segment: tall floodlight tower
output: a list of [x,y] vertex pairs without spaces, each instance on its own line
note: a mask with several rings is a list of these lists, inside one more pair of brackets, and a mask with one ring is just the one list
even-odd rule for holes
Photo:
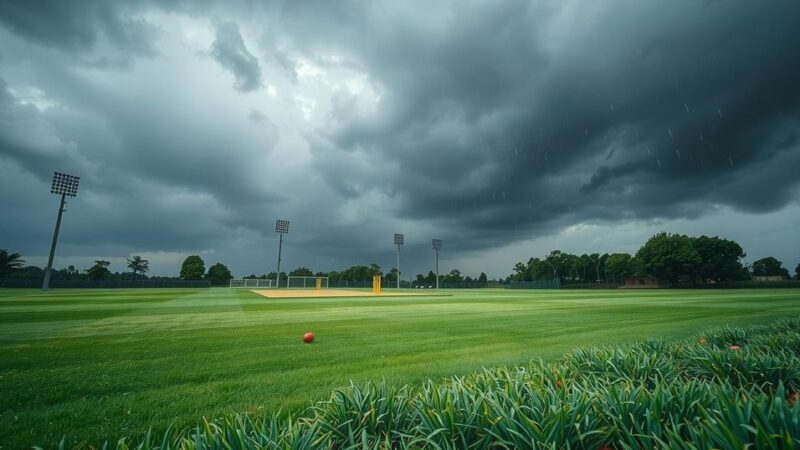
[[436,285],[436,289],[439,290],[439,252],[442,248],[442,239],[432,239],[432,245],[435,255],[435,263]]
[[394,243],[397,247],[397,288],[400,289],[400,278],[401,274],[400,267],[400,249],[404,242],[404,235],[396,233],[394,235]]
[[275,232],[279,234],[279,244],[277,266],[276,284],[276,288],[280,288],[280,268],[281,260],[282,244],[282,240],[283,234],[288,233],[289,225],[289,220],[278,219],[276,221]]
[[61,222],[66,203],[65,196],[76,197],[80,178],[78,177],[58,172],[54,172],[51,188],[51,193],[61,195],[60,204],[50,250],[47,267],[46,267],[42,289],[48,291],[54,256]]

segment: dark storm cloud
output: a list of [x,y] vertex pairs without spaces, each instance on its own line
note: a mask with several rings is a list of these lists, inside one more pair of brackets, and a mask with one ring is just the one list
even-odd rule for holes
[[247,92],[257,89],[261,86],[261,68],[257,58],[252,54],[247,49],[238,27],[235,23],[226,22],[217,24],[216,39],[213,43],[210,52],[214,59],[224,68],[232,73],[235,78],[234,88],[243,92]]
[[[76,55],[82,62],[100,66],[126,64],[129,56],[146,56],[152,54],[151,37],[157,31],[140,16],[140,5],[129,3],[100,0],[90,0],[78,2],[67,2],[55,0],[33,1],[5,1],[0,1],[0,24],[15,33],[35,43],[54,48],[66,53]],[[117,52],[101,55],[93,55],[92,51],[103,41]]]
[[[692,216],[706,204],[726,204],[747,211],[766,211],[784,207],[800,181],[800,157],[796,139],[800,109],[800,60],[792,55],[800,45],[800,3],[776,3],[769,7],[751,2],[735,1],[704,5],[693,2],[630,5],[624,2],[603,2],[564,12],[554,3],[550,9],[526,2],[491,5],[469,4],[447,12],[457,19],[443,20],[433,32],[398,18],[363,25],[371,39],[346,44],[385,92],[374,118],[337,111],[324,134],[343,155],[356,149],[390,162],[377,165],[398,167],[375,180],[371,174],[326,172],[333,186],[367,184],[395,194],[403,204],[401,216],[429,220],[453,221],[468,234],[597,219]],[[749,189],[744,186],[769,186],[768,191]],[[492,211],[491,218],[472,211]]]
[[[0,207],[20,210],[26,205],[48,205],[19,212],[21,227],[0,224],[0,233],[19,244],[47,235],[52,222],[49,193],[39,193],[55,169],[80,173],[84,184],[63,242],[77,254],[150,250],[190,252],[216,247],[245,249],[231,255],[232,265],[265,245],[274,218],[291,213],[290,255],[314,255],[331,268],[374,261],[382,265],[394,231],[407,231],[407,252],[427,259],[430,232],[443,239],[450,255],[494,248],[588,222],[622,223],[642,219],[698,218],[721,206],[757,213],[779,210],[792,202],[800,182],[800,60],[794,55],[800,46],[800,3],[750,1],[638,3],[624,1],[372,2],[16,2],[0,1]],[[341,87],[354,80],[367,85],[369,94]],[[317,108],[304,117],[294,103]],[[314,64],[322,74],[310,73],[304,63]],[[19,196],[8,193],[24,185]]]

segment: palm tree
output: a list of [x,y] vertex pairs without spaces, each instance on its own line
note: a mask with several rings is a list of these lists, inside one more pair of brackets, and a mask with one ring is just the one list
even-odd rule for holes
[[135,281],[136,273],[146,273],[149,269],[149,261],[142,258],[139,256],[135,255],[127,259],[128,266],[133,272],[133,278]]
[[21,253],[15,253],[9,254],[7,250],[3,249],[0,249],[0,278],[3,278],[13,272],[21,269],[24,267],[25,261],[21,259]]

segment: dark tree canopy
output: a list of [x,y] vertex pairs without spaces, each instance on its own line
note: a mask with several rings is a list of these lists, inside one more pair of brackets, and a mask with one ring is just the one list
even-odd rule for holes
[[313,276],[313,272],[309,269],[305,267],[298,267],[298,268],[289,272],[290,277],[291,276]]
[[226,284],[233,278],[231,272],[228,267],[223,264],[219,262],[209,267],[207,274],[205,276],[206,279],[212,282],[212,284]]
[[379,265],[373,263],[369,266],[359,265],[352,266],[341,272],[332,271],[328,275],[330,282],[347,281],[364,281],[371,280],[374,275],[381,275],[381,269]]
[[787,269],[783,267],[783,263],[775,258],[773,257],[765,257],[754,262],[752,272],[754,276],[781,276],[785,278],[789,278],[789,274]]
[[112,275],[109,269],[110,263],[109,261],[101,260],[97,260],[94,265],[87,270],[87,275],[90,280],[105,280],[110,279]]
[[127,266],[132,270],[134,279],[136,278],[136,274],[139,273],[145,274],[149,269],[149,261],[137,255],[135,255],[127,259]]
[[200,280],[203,278],[205,271],[205,263],[199,255],[191,255],[186,258],[183,263],[180,272],[180,278],[187,280]]
[[740,245],[734,241],[717,237],[700,236],[692,239],[692,245],[701,260],[693,267],[692,274],[693,280],[698,281],[712,280],[716,282],[720,282],[739,279],[743,278],[743,267],[740,260],[746,256]]
[[640,261],[645,271],[654,277],[665,280],[673,284],[677,284],[681,276],[689,276],[691,272],[701,261],[699,253],[694,249],[692,239],[686,235],[659,233],[648,240],[639,250],[636,256]]
[[616,253],[609,255],[605,262],[605,269],[611,274],[615,280],[621,280],[629,276],[637,275],[641,270],[638,259],[627,253]]

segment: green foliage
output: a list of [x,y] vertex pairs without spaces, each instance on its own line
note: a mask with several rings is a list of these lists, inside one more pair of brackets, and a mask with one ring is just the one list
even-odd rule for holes
[[625,253],[615,253],[608,256],[605,263],[605,269],[614,276],[615,279],[620,280],[624,279],[626,277],[636,275],[642,271],[638,260],[629,254]]
[[795,269],[795,278],[796,280],[800,280],[800,264],[799,262]]
[[[555,448],[594,449],[605,447],[629,449],[772,448],[797,448],[800,444],[800,402],[797,397],[800,367],[796,346],[800,339],[800,320],[780,322],[771,327],[729,328],[709,331],[690,340],[669,345],[661,341],[647,341],[628,346],[576,349],[555,363],[533,362],[525,367],[489,369],[439,382],[429,381],[417,389],[391,387],[384,383],[369,383],[336,390],[328,400],[317,403],[300,418],[234,416],[218,421],[203,420],[199,426],[156,436],[150,433],[135,439],[123,439],[107,447],[151,449],[331,449],[377,449],[400,448],[426,449]],[[745,344],[738,352],[726,346],[733,342]]]
[[464,278],[461,274],[460,270],[456,269],[452,269],[449,274],[442,275],[440,280],[444,283],[458,283],[464,281]]
[[693,267],[701,262],[700,254],[694,249],[691,238],[685,235],[663,233],[659,233],[648,240],[639,250],[636,256],[640,261],[645,271],[649,274],[661,279],[669,281],[673,285],[678,283],[681,276],[690,274]]
[[533,281],[558,277],[562,284],[589,283],[621,283],[624,278],[633,275],[650,275],[676,285],[682,280],[689,280],[694,284],[747,279],[747,273],[740,260],[746,255],[740,245],[734,241],[717,237],[700,236],[695,238],[677,234],[659,233],[647,241],[640,249],[635,257],[626,253],[602,254],[597,253],[585,254],[579,256],[555,250],[543,259],[530,258],[526,264],[521,262],[515,264],[510,281]]
[[128,267],[132,270],[133,274],[133,278],[135,279],[137,273],[146,273],[149,269],[149,261],[144,259],[141,256],[135,255],[127,259]]
[[740,260],[746,256],[740,245],[734,241],[717,237],[700,236],[692,239],[692,246],[701,258],[692,271],[692,278],[697,281],[712,280],[716,282],[722,282],[730,280],[742,279],[743,267]]
[[112,275],[108,268],[110,265],[110,261],[101,260],[97,260],[94,265],[87,270],[87,275],[90,280],[105,280],[109,279]]
[[205,263],[199,255],[191,255],[186,258],[183,263],[180,272],[180,278],[187,280],[201,280],[205,272]]
[[298,268],[289,272],[290,277],[291,276],[313,276],[313,272],[309,269],[305,267],[298,267]]
[[230,270],[223,264],[219,262],[209,267],[207,274],[205,276],[206,279],[217,285],[224,285],[228,283],[233,277]]
[[24,266],[24,260],[21,259],[21,253],[11,253],[10,255],[6,249],[0,249],[0,278],[3,278],[13,273],[21,270]]
[[753,264],[752,272],[754,276],[781,276],[785,278],[789,278],[789,274],[787,269],[783,268],[782,262],[773,257],[768,257],[757,260]]
[[329,282],[348,281],[358,281],[371,280],[374,275],[378,275],[382,273],[379,265],[373,263],[368,266],[358,265],[352,266],[341,272],[329,272]]

